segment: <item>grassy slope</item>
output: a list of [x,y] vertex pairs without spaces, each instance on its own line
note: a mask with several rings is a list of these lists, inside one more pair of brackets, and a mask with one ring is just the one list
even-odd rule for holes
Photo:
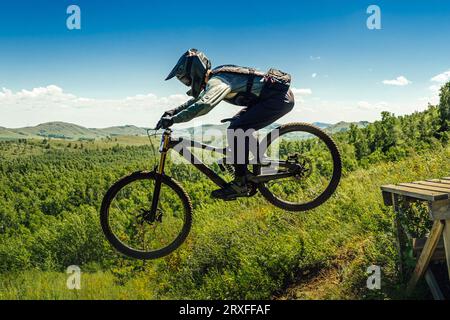
[[19,139],[24,137],[18,133],[14,132],[9,129],[2,127],[0,127],[0,140],[5,139]]
[[[66,274],[30,271],[16,275],[12,274],[0,277],[0,299],[87,299],[218,298],[256,299],[273,297],[282,298],[358,299],[371,298],[400,298],[403,291],[397,280],[395,269],[396,256],[392,226],[392,211],[383,205],[379,185],[447,175],[450,171],[450,148],[429,154],[410,158],[397,163],[387,163],[376,165],[367,170],[359,170],[344,178],[335,196],[321,207],[305,213],[295,214],[281,211],[263,202],[259,197],[232,203],[210,202],[196,207],[193,230],[186,244],[173,254],[163,259],[147,262],[144,266],[138,267],[127,260],[123,260],[123,265],[109,272],[84,273],[82,280],[82,291],[70,291],[65,288]],[[382,290],[378,292],[368,291],[365,287],[367,267],[373,264],[380,265],[382,269]],[[189,182],[183,182],[188,190]]]

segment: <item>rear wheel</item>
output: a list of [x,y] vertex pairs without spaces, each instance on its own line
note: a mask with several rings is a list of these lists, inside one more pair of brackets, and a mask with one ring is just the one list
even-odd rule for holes
[[[192,216],[192,206],[188,195],[176,181],[167,176],[158,174],[154,172],[136,172],[117,181],[108,191],[103,200],[101,208],[101,223],[103,231],[107,239],[115,249],[127,256],[138,259],[154,259],[167,255],[176,249],[184,242],[191,228]],[[160,178],[161,186],[158,204],[156,212],[152,213],[151,208],[155,186],[157,178]]]
[[336,189],[340,181],[342,166],[339,151],[335,143],[329,135],[319,128],[306,123],[292,123],[281,126],[269,133],[261,142],[260,151],[264,158],[263,162],[267,161],[271,165],[256,165],[253,171],[259,175],[293,172],[292,176],[271,181],[258,185],[259,190],[264,197],[274,205],[283,209],[293,211],[303,211],[312,209],[322,204],[329,199]]

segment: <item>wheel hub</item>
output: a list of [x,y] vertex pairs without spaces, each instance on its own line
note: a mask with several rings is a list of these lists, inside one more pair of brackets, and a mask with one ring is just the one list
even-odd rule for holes
[[152,224],[155,222],[162,222],[163,211],[159,208],[157,208],[156,212],[151,212],[151,210],[141,209],[139,215],[138,213],[138,217],[141,221],[141,223],[148,222],[146,223]]
[[294,154],[289,154],[287,160],[290,163],[295,164],[295,169],[296,173],[295,173],[294,177],[299,180],[308,178],[312,173],[313,169],[312,162],[309,158],[303,157],[300,154],[296,153]]

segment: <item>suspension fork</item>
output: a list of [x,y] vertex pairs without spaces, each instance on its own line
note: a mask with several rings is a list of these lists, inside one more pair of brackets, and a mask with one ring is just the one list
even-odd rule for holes
[[155,184],[150,213],[151,211],[151,217],[156,217],[157,210],[160,194],[162,181],[162,177],[164,173],[164,169],[170,140],[170,132],[166,131],[163,135],[159,152],[161,153],[159,165],[157,168],[156,173]]

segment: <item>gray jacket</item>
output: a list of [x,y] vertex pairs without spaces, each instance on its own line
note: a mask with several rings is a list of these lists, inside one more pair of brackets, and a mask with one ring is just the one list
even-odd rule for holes
[[[206,114],[210,111],[223,100],[233,104],[233,99],[237,94],[247,92],[247,87],[248,75],[233,73],[220,73],[211,77],[207,83],[206,87],[197,99],[192,99],[188,101],[174,110],[174,115],[173,119],[174,123],[186,122],[198,117]],[[259,97],[264,83],[261,76],[255,76],[252,88],[251,93],[257,97]]]

